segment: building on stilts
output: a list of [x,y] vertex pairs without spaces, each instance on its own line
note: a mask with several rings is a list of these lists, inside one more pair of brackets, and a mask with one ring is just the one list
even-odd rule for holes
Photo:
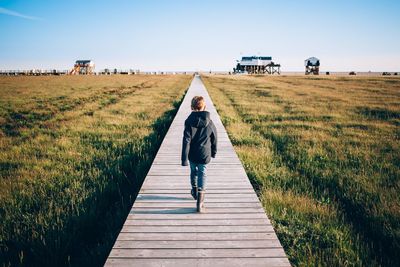
[[87,74],[94,74],[95,65],[93,61],[91,60],[77,60],[75,63],[74,68],[68,73],[72,75]]
[[319,75],[320,65],[320,61],[318,58],[314,57],[311,57],[305,60],[305,75],[313,74],[314,75]]
[[276,74],[274,73],[280,74],[280,69],[281,65],[277,64],[272,61],[272,57],[268,56],[248,56],[250,57],[245,56],[239,61],[237,61],[237,64],[235,68],[233,68],[233,72],[236,73],[260,74]]

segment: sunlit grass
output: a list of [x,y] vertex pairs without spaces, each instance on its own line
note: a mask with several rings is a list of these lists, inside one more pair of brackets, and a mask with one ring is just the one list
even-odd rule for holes
[[190,76],[138,76],[42,77],[4,77],[0,79],[0,176],[0,244],[1,260],[4,264],[48,266],[73,265],[90,266],[103,264],[125,218],[147,171],[190,81]]
[[292,263],[297,266],[380,265],[394,266],[399,264],[397,253],[400,249],[400,181],[400,149],[399,145],[400,129],[400,79],[384,77],[309,77],[277,76],[272,77],[258,76],[205,76],[204,80],[207,87],[249,176],[274,224]]

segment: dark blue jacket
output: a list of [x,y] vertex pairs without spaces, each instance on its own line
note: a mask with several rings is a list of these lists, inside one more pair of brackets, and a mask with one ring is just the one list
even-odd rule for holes
[[188,161],[195,163],[205,164],[209,163],[212,157],[214,158],[217,152],[217,133],[216,128],[214,124],[210,118],[210,113],[207,111],[201,111],[197,112],[192,112],[186,120],[185,125],[183,136],[182,154],[181,158],[182,166],[188,166]]

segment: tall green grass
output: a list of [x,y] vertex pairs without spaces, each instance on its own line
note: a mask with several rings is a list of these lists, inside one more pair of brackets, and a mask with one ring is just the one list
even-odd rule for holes
[[1,266],[102,266],[119,232],[161,142],[171,122],[190,81],[190,76],[141,76],[85,77],[24,77],[0,79],[0,147],[1,151],[0,162],[0,219],[0,244]]
[[292,263],[297,266],[400,266],[398,254],[400,250],[400,151],[399,141],[400,133],[400,78],[352,78],[336,77],[314,79],[307,77],[208,76],[204,78],[207,87],[249,176],[266,210],[273,222],[278,235]]

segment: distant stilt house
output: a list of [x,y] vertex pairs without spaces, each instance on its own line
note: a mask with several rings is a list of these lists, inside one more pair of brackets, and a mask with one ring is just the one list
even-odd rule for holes
[[317,58],[315,57],[311,57],[305,60],[305,74],[308,75],[310,74],[319,75],[320,60]]
[[242,57],[242,58],[237,64],[236,68],[233,68],[234,73],[238,73],[261,74],[273,74],[275,73],[280,74],[280,69],[281,65],[280,64],[276,64],[272,61],[272,57],[268,56],[251,56],[249,57]]
[[91,60],[77,60],[75,63],[74,67],[70,72],[70,74],[84,74],[82,75],[88,74],[92,74],[94,73],[95,65],[93,61]]

